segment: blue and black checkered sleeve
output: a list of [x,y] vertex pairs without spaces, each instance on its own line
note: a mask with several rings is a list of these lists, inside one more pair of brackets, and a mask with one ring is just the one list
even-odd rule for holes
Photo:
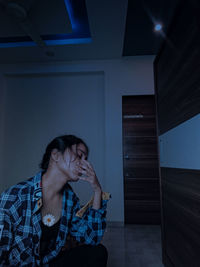
[[9,250],[11,245],[12,239],[12,233],[10,217],[4,209],[0,208],[0,262],[2,265],[0,266],[4,266],[8,260],[9,254]]
[[77,216],[76,215],[77,211],[81,209],[80,204],[78,198],[76,198],[71,226],[70,232],[72,236],[74,236],[77,241],[82,243],[94,245],[98,245],[101,241],[106,227],[106,214],[107,200],[102,200],[101,207],[100,209],[96,210],[91,207],[87,210],[81,218]]

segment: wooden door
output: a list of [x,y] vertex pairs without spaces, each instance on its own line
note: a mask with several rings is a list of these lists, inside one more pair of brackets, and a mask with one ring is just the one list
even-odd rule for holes
[[123,123],[123,160],[124,182],[125,223],[146,224],[160,224],[160,202],[159,171],[158,162],[157,139],[155,105],[155,97],[151,95],[146,96],[123,96],[122,101]]

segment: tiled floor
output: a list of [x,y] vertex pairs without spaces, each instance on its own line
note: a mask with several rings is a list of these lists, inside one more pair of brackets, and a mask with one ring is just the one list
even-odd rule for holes
[[108,225],[108,226],[103,239],[103,243],[107,248],[109,254],[108,265],[107,267],[163,267],[161,256],[161,233],[160,226],[150,225],[130,225],[120,226]]

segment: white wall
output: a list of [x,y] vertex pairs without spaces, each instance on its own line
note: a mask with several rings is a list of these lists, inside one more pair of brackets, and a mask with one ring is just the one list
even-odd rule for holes
[[[19,181],[19,179],[24,179],[33,175],[38,171],[38,164],[41,159],[47,145],[54,137],[64,134],[74,134],[83,138],[90,147],[95,149],[91,149],[90,157],[96,168],[97,175],[99,176],[100,181],[104,186],[104,148],[105,138],[104,105],[104,73],[94,72],[92,73],[81,73],[41,75],[11,75],[6,77],[7,81],[6,119],[5,124],[4,160],[3,173],[4,177],[12,177],[12,180],[7,180],[5,185],[9,186]],[[81,183],[82,191],[77,188],[81,201],[88,201],[91,194],[89,185],[83,182]]]
[[199,170],[200,164],[200,140],[199,136],[200,132],[200,115],[198,114],[192,118],[182,123],[176,127],[168,131],[159,137],[160,143],[160,163],[161,167],[178,168],[195,169]]
[[[62,77],[73,73],[82,75],[88,73],[92,74],[99,73],[103,73],[103,81],[98,81],[101,87],[100,91],[105,93],[102,101],[103,109],[97,112],[101,118],[101,122],[104,123],[104,137],[102,137],[100,145],[104,147],[104,151],[102,151],[102,156],[104,153],[104,166],[98,165],[97,156],[95,160],[95,166],[99,166],[99,172],[104,173],[104,177],[101,178],[104,190],[111,192],[112,198],[109,203],[108,210],[108,220],[124,222],[124,207],[123,184],[122,125],[122,95],[131,95],[154,94],[153,71],[153,64],[154,56],[145,56],[143,57],[134,57],[115,60],[88,61],[51,64],[44,64],[8,65],[1,66],[6,76],[16,80],[19,79],[18,74],[23,75],[19,77],[28,85],[23,90],[23,103],[27,98],[31,102],[40,92],[30,95],[24,91],[28,92],[31,84],[33,94],[33,80],[29,75],[29,79],[25,74],[35,74],[38,78],[38,73],[41,79],[48,74],[49,75],[47,80],[51,85],[52,77],[60,77],[54,81],[55,86],[59,85],[63,86],[63,82]],[[12,117],[14,110],[7,105],[6,124],[6,131],[15,124],[18,128]],[[86,142],[90,140],[90,132],[94,130],[94,125],[91,124],[89,129],[80,123],[79,131],[83,131]],[[39,144],[43,147],[45,139],[40,137],[43,133],[40,128],[35,131],[37,137],[35,141],[35,146]],[[79,98],[82,93],[81,84],[85,89],[90,83],[90,77],[84,85],[81,81],[78,86],[77,97]],[[52,136],[58,132],[62,132],[64,129],[59,129],[60,125],[56,124],[56,130],[51,129],[50,125],[46,125]],[[24,152],[19,155],[18,163],[30,154],[28,144]],[[38,155],[36,152],[33,162],[30,162],[26,172],[30,169],[30,176],[36,161],[38,162]],[[53,103],[52,90],[50,95],[48,92],[48,99],[50,98],[56,109],[58,109],[57,116],[62,110],[57,102]],[[11,147],[4,149],[4,155],[6,155],[6,166],[10,166],[8,160]],[[14,97],[10,91],[7,102],[14,101],[18,98],[17,91]],[[91,160],[96,153],[92,154],[98,146],[93,143],[90,149],[91,151]],[[44,108],[41,113],[43,122],[48,117]],[[17,165],[13,172],[18,168],[16,179],[21,179],[20,170]],[[20,128],[25,127],[26,120],[22,119],[20,123]],[[12,90],[16,90],[15,81],[10,82]],[[7,176],[9,184],[14,182],[13,177]],[[17,115],[21,117],[23,110]],[[48,110],[51,110],[49,104],[48,102]],[[49,88],[44,88],[46,93]],[[99,125],[95,125],[96,130]],[[73,128],[71,123],[68,125]],[[33,109],[33,103],[30,108]],[[105,116],[103,120],[101,116]],[[25,133],[24,138],[27,138]],[[23,147],[27,142],[26,140]],[[42,89],[42,85],[39,87]],[[10,119],[8,120],[7,115]]]

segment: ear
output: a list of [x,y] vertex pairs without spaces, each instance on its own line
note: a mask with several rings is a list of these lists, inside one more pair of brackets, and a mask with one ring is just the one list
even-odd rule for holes
[[59,149],[53,149],[51,153],[51,159],[56,162],[58,162],[60,157],[60,153],[61,155],[60,151],[57,150]]

